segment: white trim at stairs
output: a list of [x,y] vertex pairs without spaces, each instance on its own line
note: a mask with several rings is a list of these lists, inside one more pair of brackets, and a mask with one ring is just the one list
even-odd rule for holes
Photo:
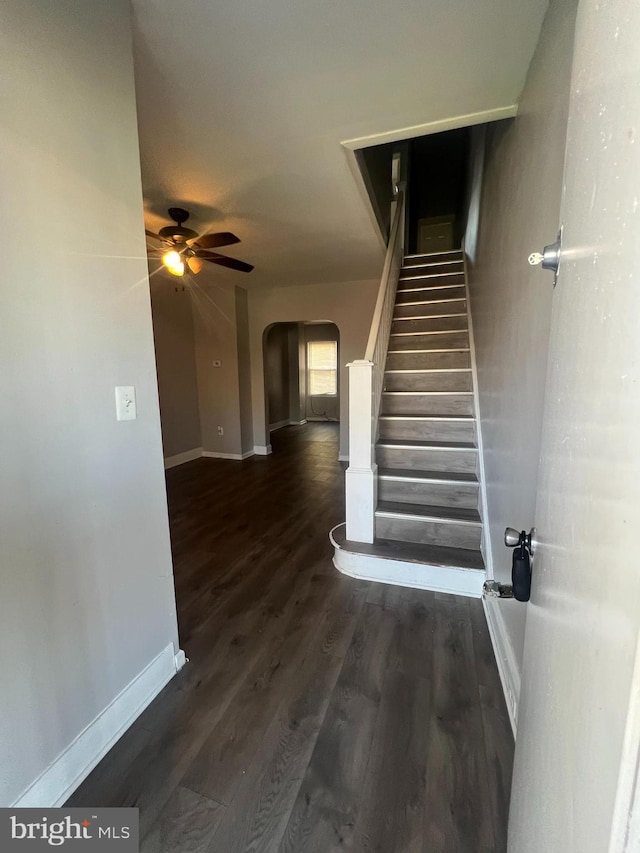
[[346,140],[340,143],[345,149],[354,150],[403,140],[469,126],[491,122],[516,116],[518,109],[517,103],[507,106],[448,118],[417,125]]
[[266,445],[254,445],[254,454],[257,455],[264,456],[268,455],[272,453],[272,448],[271,444]]
[[491,595],[483,595],[482,600],[489,632],[502,685],[506,704],[514,737],[516,737],[517,727],[517,716],[521,682],[520,671],[502,614],[500,607],[501,598]]
[[467,306],[467,315],[472,382],[478,452],[481,504],[482,510],[481,514],[483,526],[482,546],[481,548],[488,580],[494,579],[493,557],[490,531],[484,453],[477,370],[475,345],[468,278],[468,267],[463,243],[462,249],[464,265],[465,291]]
[[17,808],[31,807],[40,808],[61,806],[136,719],[173,677],[186,660],[182,651],[175,653],[173,644],[169,644],[114,698],[12,805]]
[[254,455],[256,451],[255,450],[240,454],[226,453],[203,450],[201,456],[207,458],[215,458],[231,460],[242,461]]
[[339,454],[338,459],[339,462],[342,462],[349,463],[349,455],[347,454]]
[[333,564],[341,573],[362,580],[379,582],[398,586],[415,588],[476,598],[481,598],[485,573],[479,570],[457,568],[393,560],[368,554],[361,554],[344,550],[337,544],[333,536],[334,527],[329,535],[334,551]]
[[196,459],[201,458],[203,451],[203,447],[197,447],[175,455],[164,458],[164,466],[166,470],[183,464]]

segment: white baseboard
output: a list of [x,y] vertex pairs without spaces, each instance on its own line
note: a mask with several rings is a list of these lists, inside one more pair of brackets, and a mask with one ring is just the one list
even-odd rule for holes
[[216,458],[240,461],[244,460],[256,454],[257,450],[253,450],[240,454],[226,453],[202,450],[204,448],[196,448],[177,455],[165,458],[164,463],[165,469],[172,468],[198,458]]
[[183,653],[174,654],[174,644],[169,644],[114,698],[11,806],[22,808],[26,807],[41,808],[61,806],[135,720],[177,672],[177,660]]
[[226,453],[203,450],[201,456],[207,458],[215,458],[231,460],[242,461],[254,455],[255,451],[251,451],[241,454]]
[[368,554],[361,554],[342,549],[335,541],[331,530],[330,539],[334,547],[333,565],[342,573],[358,579],[379,582],[387,584],[478,598],[482,596],[482,588],[486,577],[484,572],[476,570],[423,564],[388,559]]
[[500,608],[500,597],[484,595],[482,599],[490,635],[513,732],[515,739],[517,730],[517,717],[521,680],[519,667]]
[[169,469],[183,464],[187,462],[192,461],[201,457],[203,451],[202,447],[198,447],[169,457],[165,457],[164,464],[165,469]]
[[307,424],[307,419],[300,420],[296,420],[284,419],[286,420],[279,421],[269,425],[269,431],[270,433],[278,430],[287,426],[299,426]]
[[272,453],[272,448],[271,444],[265,445],[267,446],[262,446],[258,445],[254,446],[254,451],[255,455],[259,455],[264,456],[268,455]]

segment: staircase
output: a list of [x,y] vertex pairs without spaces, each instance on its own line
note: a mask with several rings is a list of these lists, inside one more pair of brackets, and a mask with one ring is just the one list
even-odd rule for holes
[[[463,253],[459,250],[437,254],[405,256],[400,270],[384,372],[375,457],[378,481],[374,543],[367,545],[347,541],[344,532],[335,531],[336,565],[344,570],[347,559],[339,550],[411,566],[409,585],[480,595],[485,575],[482,553],[479,467]],[[386,569],[389,581],[393,582],[394,566],[389,562]]]

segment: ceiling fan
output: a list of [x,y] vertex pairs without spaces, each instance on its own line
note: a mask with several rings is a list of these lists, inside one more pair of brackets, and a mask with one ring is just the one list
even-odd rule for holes
[[183,223],[187,221],[190,215],[186,209],[172,207],[168,209],[168,214],[175,224],[161,228],[158,234],[145,229],[146,236],[165,244],[164,247],[152,247],[150,251],[158,253],[163,264],[172,275],[181,276],[188,270],[193,273],[199,273],[205,260],[237,271],[250,272],[254,267],[248,263],[210,251],[212,249],[240,242],[239,238],[230,232],[221,232],[211,233],[200,236],[192,229],[184,227]]

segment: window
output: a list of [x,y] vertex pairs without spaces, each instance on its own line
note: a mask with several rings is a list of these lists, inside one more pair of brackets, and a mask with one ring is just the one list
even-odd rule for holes
[[337,341],[314,341],[307,344],[309,388],[309,396],[337,396]]

